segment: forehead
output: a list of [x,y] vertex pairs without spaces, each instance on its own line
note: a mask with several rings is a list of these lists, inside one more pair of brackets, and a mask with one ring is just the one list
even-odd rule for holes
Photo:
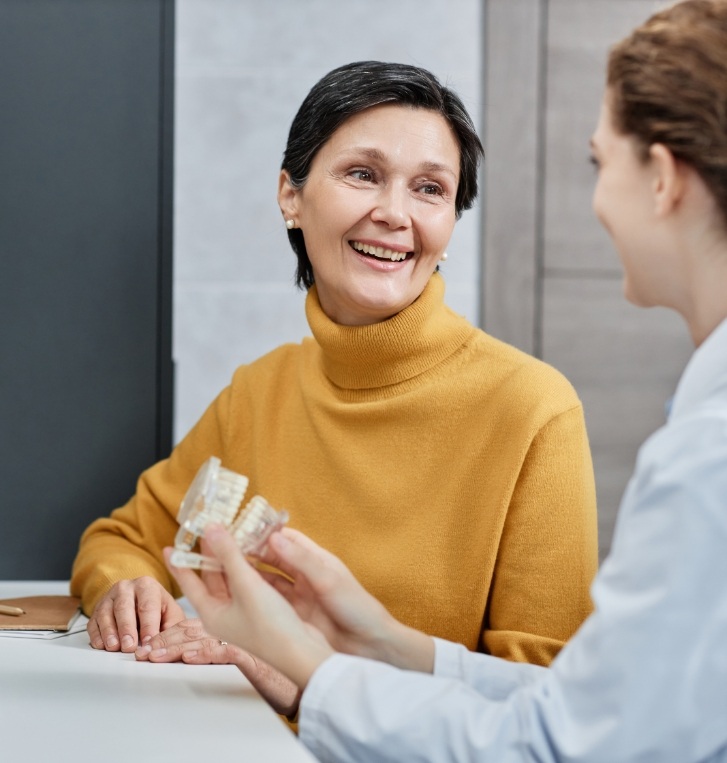
[[637,138],[633,135],[624,133],[617,129],[613,121],[612,98],[608,90],[603,96],[598,122],[590,142],[592,147],[597,154],[623,157],[630,160],[634,160],[642,164],[643,153],[642,148]]
[[383,158],[405,157],[414,160],[445,164],[450,169],[458,173],[460,156],[460,150],[457,138],[449,122],[439,112],[423,108],[399,104],[384,104],[366,109],[350,117],[338,127],[320,151],[330,157],[356,151],[375,150],[380,152]]
[[607,90],[602,97],[598,119],[592,138],[592,142],[596,144],[607,142],[614,132],[611,113],[610,96]]

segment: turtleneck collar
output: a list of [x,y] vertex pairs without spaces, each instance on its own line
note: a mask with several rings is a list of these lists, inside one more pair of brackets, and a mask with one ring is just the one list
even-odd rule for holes
[[313,334],[322,352],[323,373],[337,386],[347,389],[366,389],[399,383],[412,378],[430,369],[454,353],[476,329],[467,320],[451,311],[444,303],[445,286],[441,275],[434,273],[422,293],[411,305],[391,318],[382,322],[363,326],[345,326],[333,322],[322,310],[315,285],[308,292],[305,305],[307,318]]

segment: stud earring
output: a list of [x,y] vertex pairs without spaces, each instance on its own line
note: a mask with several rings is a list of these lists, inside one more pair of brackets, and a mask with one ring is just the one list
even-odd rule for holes
[[292,230],[295,226],[295,221],[292,219],[287,219],[286,222],[286,226],[288,230]]
[[440,258],[441,261],[445,261],[448,259],[448,255],[447,252],[443,252],[443,253]]

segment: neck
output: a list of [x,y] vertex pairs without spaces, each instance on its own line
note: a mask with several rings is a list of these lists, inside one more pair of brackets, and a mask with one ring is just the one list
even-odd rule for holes
[[687,286],[687,296],[685,307],[681,312],[687,323],[694,345],[699,346],[720,323],[727,319],[727,241],[723,238],[719,241],[713,241],[709,246],[700,248],[691,259],[690,277]]

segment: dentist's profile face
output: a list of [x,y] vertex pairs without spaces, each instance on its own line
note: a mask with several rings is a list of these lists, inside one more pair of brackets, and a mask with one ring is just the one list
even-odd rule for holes
[[617,132],[613,124],[609,92],[604,97],[598,123],[590,142],[593,162],[597,168],[598,175],[593,197],[593,211],[608,233],[618,254],[624,272],[623,281],[624,295],[632,303],[641,306],[661,305],[660,273],[664,272],[660,258],[664,252],[659,240],[653,193],[656,169],[651,160],[643,158],[640,145],[634,137]]

